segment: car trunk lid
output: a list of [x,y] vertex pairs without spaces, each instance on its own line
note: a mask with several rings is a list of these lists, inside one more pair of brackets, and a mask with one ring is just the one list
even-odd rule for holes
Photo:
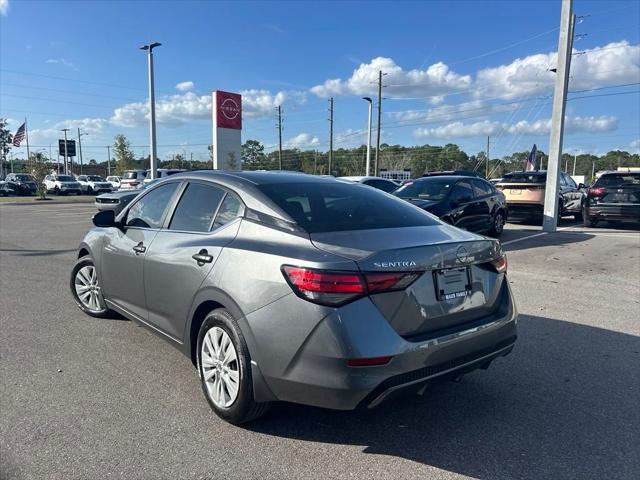
[[408,339],[438,334],[443,331],[457,328],[491,314],[498,307],[504,275],[497,272],[490,262],[501,255],[501,248],[497,241],[466,232],[446,225],[419,227],[312,234],[311,238],[316,247],[354,260],[362,272],[370,273],[391,272],[420,272],[420,276],[406,289],[369,295],[372,301],[398,334]]

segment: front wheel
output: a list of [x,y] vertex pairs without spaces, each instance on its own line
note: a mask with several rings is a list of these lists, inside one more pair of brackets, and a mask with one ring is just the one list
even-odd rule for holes
[[246,343],[237,323],[230,313],[224,309],[216,309],[207,316],[200,328],[197,344],[197,364],[203,391],[208,403],[214,412],[221,418],[232,424],[239,424],[248,422],[262,416],[269,408],[269,403],[258,403],[254,401],[250,357]]
[[91,256],[84,256],[77,261],[71,273],[70,282],[71,293],[78,307],[85,313],[91,316],[101,318],[109,316],[110,311],[105,304],[98,278],[97,272]]

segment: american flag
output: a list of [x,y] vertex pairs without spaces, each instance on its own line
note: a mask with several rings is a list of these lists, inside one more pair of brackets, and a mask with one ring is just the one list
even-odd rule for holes
[[534,144],[532,149],[527,159],[527,161],[525,165],[525,171],[532,171],[536,169],[536,160],[537,146]]
[[14,135],[13,140],[13,144],[14,146],[19,147],[21,142],[24,140],[26,133],[26,123],[25,121],[18,129]]

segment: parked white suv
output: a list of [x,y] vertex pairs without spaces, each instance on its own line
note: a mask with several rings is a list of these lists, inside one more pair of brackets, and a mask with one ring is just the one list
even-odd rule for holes
[[110,183],[112,185],[112,189],[117,191],[120,187],[120,177],[118,176],[107,176],[106,181]]
[[[157,176],[156,178],[160,179],[165,178],[168,176],[187,171],[186,169],[173,169],[157,168]],[[148,183],[152,181],[151,177],[150,170],[147,170],[145,180],[144,178],[144,183]]]
[[139,170],[126,170],[123,174],[120,181],[120,190],[129,190],[138,189],[142,187],[144,180],[147,175],[147,171],[141,169]]
[[81,192],[81,185],[70,175],[47,175],[43,182],[47,192],[63,195],[74,193],[80,196]]
[[76,178],[78,182],[81,186],[81,188],[84,193],[93,194],[107,193],[113,190],[111,183],[105,180],[101,177],[97,175],[81,175]]

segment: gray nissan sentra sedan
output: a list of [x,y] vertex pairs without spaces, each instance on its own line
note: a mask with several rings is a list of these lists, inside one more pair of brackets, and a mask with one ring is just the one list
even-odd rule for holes
[[373,407],[397,392],[422,389],[429,381],[457,377],[476,368],[487,368],[492,361],[511,352],[515,342],[517,312],[506,277],[507,261],[497,241],[452,227],[407,202],[367,186],[296,173],[203,171],[174,175],[142,193],[117,216],[111,211],[98,212],[93,219],[96,226],[83,239],[71,277],[71,291],[79,308],[91,316],[104,317],[114,311],[143,324],[181,350],[197,367],[206,399],[216,414],[232,423],[244,423],[263,414],[272,401],[286,401],[337,409]]

